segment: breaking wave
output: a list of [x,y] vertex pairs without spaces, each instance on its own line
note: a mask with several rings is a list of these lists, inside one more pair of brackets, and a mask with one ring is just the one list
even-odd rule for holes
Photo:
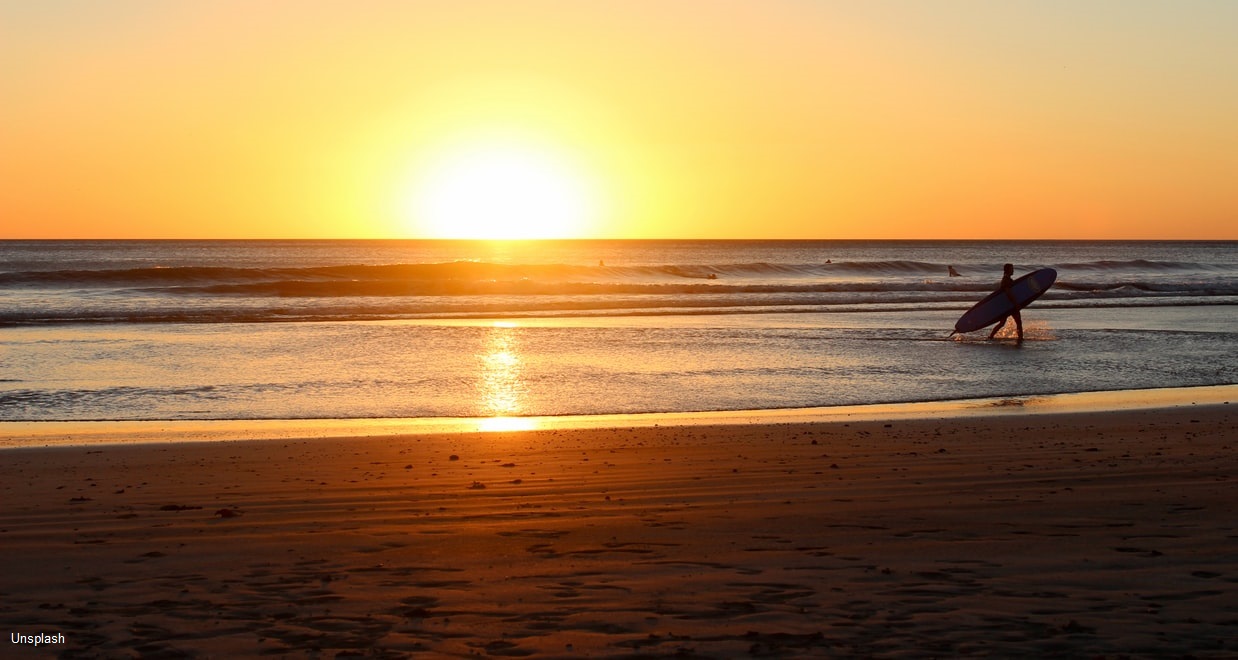
[[[349,264],[298,267],[148,266],[127,268],[19,270],[0,272],[0,290],[10,302],[0,313],[0,324],[109,322],[272,322],[298,320],[347,320],[522,315],[708,313],[882,309],[964,308],[995,287],[1001,263],[959,263],[957,278],[947,273],[952,264],[913,260],[829,261],[813,263],[731,262],[628,265],[525,264],[462,260],[437,263]],[[1057,283],[1038,306],[1233,304],[1238,298],[1238,269],[1234,265],[1134,259],[1020,265],[1021,272],[1050,265],[1060,271]]]

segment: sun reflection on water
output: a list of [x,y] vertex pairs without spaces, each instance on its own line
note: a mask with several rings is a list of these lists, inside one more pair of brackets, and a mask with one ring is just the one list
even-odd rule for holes
[[477,385],[479,415],[498,419],[523,414],[526,410],[527,385],[523,377],[523,363],[515,325],[510,323],[496,323],[487,336],[483,349],[477,356],[480,363],[480,377]]

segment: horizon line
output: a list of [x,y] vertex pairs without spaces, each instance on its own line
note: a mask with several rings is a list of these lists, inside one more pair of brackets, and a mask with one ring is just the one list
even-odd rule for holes
[[1000,238],[992,237],[970,238],[933,238],[915,237],[893,238],[771,237],[766,238],[750,237],[711,238],[699,237],[572,237],[550,238],[460,238],[438,237],[0,237],[0,242],[63,242],[80,241],[219,242],[223,241],[280,242],[300,241],[309,242],[369,241],[378,242],[415,242],[502,243],[574,242],[768,242],[1032,242],[1106,242],[1110,243],[1131,242],[1172,242],[1177,243],[1200,242],[1238,242],[1237,236],[1230,238]]

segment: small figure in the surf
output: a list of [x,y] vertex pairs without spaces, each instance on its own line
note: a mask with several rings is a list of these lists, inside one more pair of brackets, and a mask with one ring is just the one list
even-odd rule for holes
[[1016,308],[1008,315],[1001,318],[987,339],[993,339],[1005,325],[1007,321],[1010,317],[1014,317],[1016,325],[1018,340],[1022,341],[1024,336],[1020,312],[1017,307],[1017,303],[1011,291],[1014,280],[1013,278],[1014,266],[1008,263],[1004,265],[1004,273],[999,286],[999,291],[1003,291]]
[[718,279],[716,274],[712,273],[711,273],[707,275],[707,279],[712,280],[714,280]]
[[948,268],[948,275],[951,277],[960,277],[960,274],[951,264]]

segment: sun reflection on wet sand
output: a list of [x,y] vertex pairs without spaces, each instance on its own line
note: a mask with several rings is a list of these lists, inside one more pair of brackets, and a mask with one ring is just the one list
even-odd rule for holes
[[515,325],[510,323],[496,323],[486,339],[482,352],[478,354],[481,375],[477,385],[479,415],[499,419],[508,418],[526,411],[525,399],[528,387],[523,378],[523,364]]
[[477,430],[485,432],[499,432],[522,431],[533,430],[543,428],[539,418],[531,417],[492,417],[479,420],[477,424]]
[[1048,414],[1115,411],[1228,404],[1238,396],[1238,385],[1230,385],[1115,391],[911,403],[879,404],[813,408],[676,413],[629,414],[546,417],[428,418],[285,420],[193,420],[88,422],[0,422],[0,448],[39,446],[87,446],[109,444],[141,444],[389,436],[545,429],[629,428],[633,427],[813,423],[968,417],[987,417],[1006,412]]

